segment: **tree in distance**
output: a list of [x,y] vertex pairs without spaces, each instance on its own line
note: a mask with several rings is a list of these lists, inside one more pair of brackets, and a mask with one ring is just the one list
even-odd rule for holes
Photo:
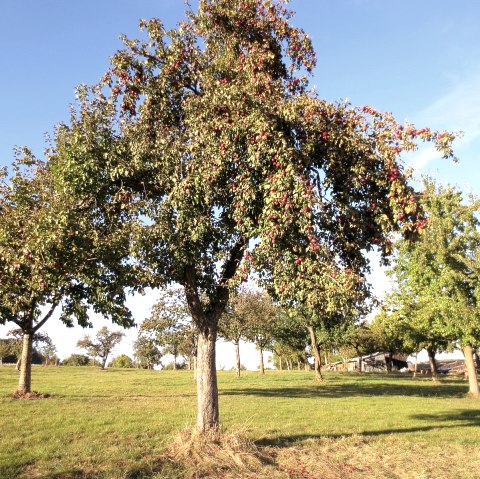
[[11,345],[8,339],[0,339],[0,367],[3,366],[3,359],[11,354]]
[[142,322],[140,326],[140,335],[147,337],[153,340],[154,344],[160,349],[162,356],[169,354],[173,356],[172,368],[176,370],[177,358],[184,355],[187,359],[195,355],[195,338],[192,338],[191,316],[186,301],[183,289],[177,288],[170,288],[160,292],[159,298],[152,308],[150,317]]
[[80,326],[89,326],[88,311],[89,307],[118,323],[126,326],[132,323],[131,315],[124,305],[125,291],[117,285],[117,280],[124,277],[119,259],[126,254],[121,245],[124,240],[111,234],[111,223],[94,221],[90,213],[95,208],[72,196],[62,188],[58,188],[52,150],[48,153],[49,161],[45,162],[35,158],[28,149],[18,150],[13,167],[13,174],[9,175],[6,168],[0,171],[0,324],[11,323],[19,328],[22,344],[20,377],[16,395],[23,396],[31,391],[31,367],[34,338],[38,337],[40,329],[58,309],[60,321],[71,327],[75,318]]
[[240,340],[246,338],[245,334],[248,327],[247,304],[250,298],[250,291],[245,288],[241,288],[231,299],[226,309],[219,322],[219,334],[224,340],[233,344],[235,348],[235,369],[237,378],[241,376]]
[[78,104],[70,123],[61,127],[57,136],[57,171],[64,171],[65,188],[74,196],[96,204],[96,214],[108,216],[111,206],[99,192],[108,191],[126,216],[136,214],[129,233],[131,260],[142,286],[161,287],[176,284],[184,286],[187,304],[198,335],[197,430],[205,432],[219,427],[218,392],[215,365],[215,348],[219,321],[228,303],[230,291],[255,271],[260,283],[278,301],[299,301],[321,313],[329,310],[331,296],[341,288],[346,299],[369,268],[365,253],[376,246],[387,254],[391,247],[390,235],[396,231],[411,235],[424,225],[413,189],[407,185],[408,175],[400,161],[401,153],[415,150],[417,140],[431,142],[447,157],[451,157],[453,134],[400,125],[390,116],[367,106],[356,109],[347,103],[328,103],[307,87],[316,60],[310,37],[291,23],[292,13],[276,0],[200,0],[197,12],[189,12],[176,29],[167,30],[158,19],[140,22],[146,40],[124,39],[125,48],[112,56],[112,66],[97,87],[78,89]]
[[236,305],[238,314],[242,317],[245,322],[245,339],[255,344],[259,353],[259,369],[261,374],[265,375],[264,355],[264,351],[272,349],[273,345],[276,324],[278,320],[280,309],[272,300],[266,292],[257,290],[246,290],[242,298]]
[[479,219],[480,202],[472,197],[468,203],[464,202],[462,193],[456,188],[439,186],[432,180],[426,177],[421,202],[427,215],[425,232],[414,242],[397,241],[396,246],[397,252],[391,274],[395,280],[395,289],[387,299],[386,306],[392,315],[403,317],[409,326],[410,336],[429,341],[423,346],[458,344],[463,350],[469,382],[469,395],[476,398],[480,396],[476,369],[473,354],[480,341],[480,280],[480,242]]
[[281,370],[285,367],[289,370],[293,369],[293,364],[296,363],[299,369],[302,364],[306,370],[310,370],[309,355],[307,352],[308,340],[308,332],[304,324],[298,321],[296,316],[292,314],[287,308],[280,308],[278,317],[274,327],[273,339],[271,347],[273,352],[273,361],[276,368]]
[[107,327],[103,326],[97,333],[94,339],[86,335],[77,342],[77,347],[86,350],[87,355],[91,357],[94,362],[96,357],[100,358],[101,369],[105,369],[108,356],[115,347],[115,346],[119,344],[124,336],[124,333],[120,331],[109,331]]
[[162,356],[162,352],[157,345],[155,339],[140,333],[137,338],[133,345],[134,351],[134,355],[135,363],[139,368],[144,369],[154,369],[154,366],[160,364]]

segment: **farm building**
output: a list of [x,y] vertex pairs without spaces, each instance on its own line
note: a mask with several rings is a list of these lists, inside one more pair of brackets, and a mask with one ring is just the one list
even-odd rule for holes
[[377,372],[389,370],[400,370],[404,368],[408,368],[407,357],[406,355],[393,355],[391,356],[387,353],[381,352],[377,352],[372,354],[352,358],[344,361],[340,361],[326,365],[327,369],[337,371],[352,371],[373,372]]

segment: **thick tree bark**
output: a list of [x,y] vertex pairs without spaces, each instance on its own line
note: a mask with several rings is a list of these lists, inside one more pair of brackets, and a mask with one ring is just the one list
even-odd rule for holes
[[264,365],[263,348],[261,347],[259,347],[260,366],[260,372],[263,376],[265,373]]
[[240,377],[241,373],[241,368],[240,353],[239,340],[238,340],[233,344],[235,345],[236,361],[236,376],[239,377]]
[[315,381],[323,381],[323,377],[321,373],[321,356],[320,351],[316,337],[315,332],[313,327],[309,326],[308,328],[310,336],[311,344],[312,351],[314,356],[314,361]]
[[480,398],[480,392],[477,373],[476,366],[473,356],[474,351],[471,346],[463,346],[463,353],[465,357],[465,362],[466,370],[468,377],[469,387],[469,391],[468,395],[474,398]]
[[217,384],[215,351],[216,335],[216,323],[210,327],[200,331],[198,337],[197,368],[197,401],[198,408],[197,427],[199,431],[204,432],[218,429],[219,423],[218,388]]
[[23,344],[21,361],[20,374],[19,382],[17,392],[21,394],[31,393],[31,377],[32,359],[33,349],[32,345],[33,339],[33,332],[24,333],[23,338]]
[[433,347],[429,345],[426,349],[427,351],[430,365],[432,374],[432,380],[434,381],[438,381],[438,369],[437,364],[435,358],[435,351]]

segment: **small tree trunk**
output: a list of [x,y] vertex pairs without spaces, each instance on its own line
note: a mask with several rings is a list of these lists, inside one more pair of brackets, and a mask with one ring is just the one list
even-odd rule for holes
[[16,363],[16,370],[19,371],[20,371],[21,367],[21,358],[19,358]]
[[463,346],[463,352],[465,359],[466,372],[467,372],[469,384],[469,391],[468,396],[475,398],[480,398],[480,393],[477,374],[476,365],[474,361],[473,355],[474,349],[470,346]]
[[311,365],[308,358],[306,351],[305,353],[305,361],[304,359],[305,365],[305,371],[311,371],[312,369]]
[[279,369],[282,370],[283,370],[283,361],[282,356],[279,356]]
[[[359,353],[358,358],[359,358],[358,360],[358,364],[359,372],[362,372],[363,368],[363,362],[362,357]],[[358,352],[357,353],[358,355]]]
[[101,369],[106,369],[107,357],[106,355],[103,359],[102,357]]
[[216,324],[210,324],[210,326],[199,332],[198,338],[197,363],[198,368],[197,375],[197,394],[198,408],[197,427],[200,432],[205,432],[218,429],[219,425],[219,416],[218,393],[216,370],[215,348],[216,336]]
[[259,347],[260,365],[260,372],[263,376],[265,373],[264,365],[263,348],[261,347]]
[[196,354],[193,358],[193,379],[195,383],[197,380],[197,357]]
[[23,338],[23,344],[21,360],[20,376],[19,381],[17,392],[21,394],[31,393],[31,372],[32,362],[33,346],[32,348],[33,333],[24,333]]
[[391,373],[393,368],[393,359],[392,357],[393,355],[390,351],[388,355],[388,361],[386,356],[386,367],[387,373]]
[[426,349],[428,354],[429,361],[432,373],[432,380],[434,381],[438,381],[438,369],[437,364],[435,358],[435,352],[432,346],[428,346]]
[[176,352],[174,352],[173,357],[174,358],[173,361],[173,370],[177,370],[177,356]]
[[239,377],[240,377],[241,373],[241,367],[240,354],[239,341],[237,341],[233,344],[235,344],[236,362],[236,376]]
[[417,378],[416,377],[418,370],[418,352],[415,356],[414,371],[413,378]]
[[321,373],[321,356],[320,351],[316,337],[314,329],[311,325],[308,328],[310,336],[311,344],[312,351],[314,356],[314,361],[315,381],[323,381],[323,377]]

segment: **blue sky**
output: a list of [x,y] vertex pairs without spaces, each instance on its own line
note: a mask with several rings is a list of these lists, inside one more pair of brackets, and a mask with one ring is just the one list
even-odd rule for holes
[[[469,0],[403,0],[399,2],[380,0],[292,0],[289,6],[297,12],[292,23],[304,28],[311,36],[317,51],[318,63],[312,82],[322,97],[332,100],[348,98],[354,105],[371,105],[381,110],[390,111],[400,121],[407,120],[421,126],[464,132],[464,137],[457,142],[458,166],[441,159],[429,149],[423,149],[407,160],[418,169],[418,174],[427,173],[442,181],[457,184],[463,189],[480,194],[480,173],[477,163],[480,151],[480,2]],[[84,0],[75,2],[62,0],[2,0],[0,14],[0,164],[7,165],[12,161],[13,145],[27,145],[40,155],[44,146],[44,133],[50,131],[57,122],[68,119],[68,106],[74,99],[74,89],[78,83],[95,83],[108,67],[108,59],[121,45],[118,37],[122,32],[134,38],[139,35],[137,25],[140,18],[159,17],[170,27],[183,17],[184,0]]]

